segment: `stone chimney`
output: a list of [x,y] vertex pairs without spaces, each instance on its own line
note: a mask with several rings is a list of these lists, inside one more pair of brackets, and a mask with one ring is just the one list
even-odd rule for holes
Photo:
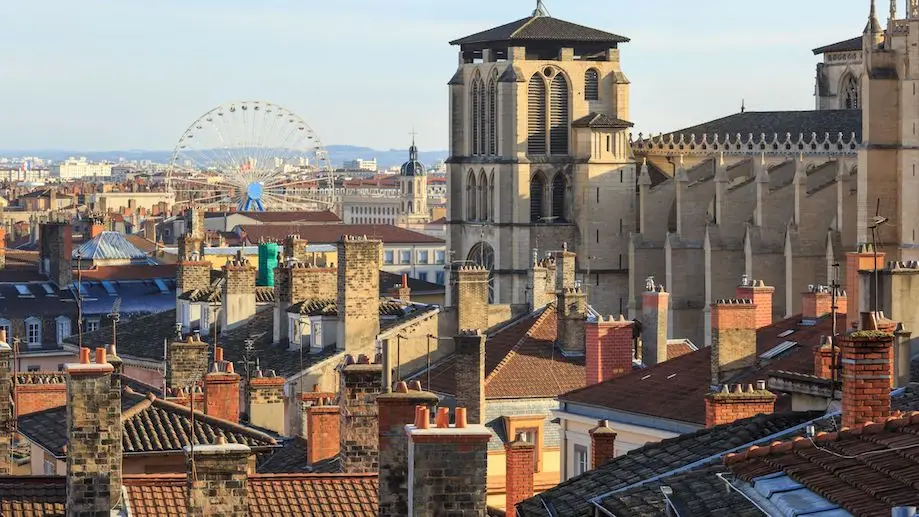
[[300,237],[300,235],[291,234],[286,237],[284,241],[283,252],[283,257],[286,259],[291,259],[297,262],[306,263],[308,258],[306,249],[308,242]]
[[516,505],[534,495],[534,480],[535,448],[534,444],[518,440],[505,444],[506,472],[506,492],[505,505],[507,517],[516,517]]
[[166,380],[168,387],[177,389],[190,387],[197,382],[201,381],[208,372],[209,359],[208,344],[201,341],[199,336],[190,333],[184,342],[173,342],[168,345],[168,356]]
[[566,288],[571,288],[575,287],[576,281],[576,253],[568,251],[566,242],[563,247],[563,251],[559,251],[554,254],[556,262],[556,289],[560,291]]
[[589,433],[591,440],[591,469],[595,469],[611,460],[615,457],[615,441],[618,434],[610,428],[607,420],[600,420],[597,426],[591,429]]
[[344,236],[338,243],[338,281],[337,304],[339,323],[337,345],[338,349],[353,352],[368,352],[374,350],[380,327],[379,309],[380,305],[379,274],[381,267],[382,242],[364,237]]
[[176,283],[176,293],[177,297],[187,292],[199,289],[204,289],[210,286],[211,280],[211,263],[205,260],[199,255],[195,255],[188,260],[179,260],[177,264]]
[[148,217],[144,219],[143,228],[143,234],[144,238],[153,242],[157,242],[156,235],[156,227],[157,221],[152,217]]
[[556,313],[557,325],[557,343],[565,353],[575,355],[584,354],[585,323],[587,316],[587,294],[578,286],[561,288],[558,292]]
[[664,290],[664,285],[654,285],[652,277],[646,281],[646,291],[642,295],[642,311],[641,315],[642,331],[642,344],[643,348],[642,357],[643,362],[649,366],[668,361],[668,335],[670,294]]
[[0,222],[0,270],[5,269],[6,253],[6,229],[2,226],[3,222]]
[[284,393],[285,379],[276,375],[274,370],[270,370],[265,377],[261,371],[257,371],[255,377],[248,380],[249,398],[248,417],[251,425],[269,430],[281,435],[285,434],[285,426],[286,420],[285,413],[286,403]]
[[484,331],[488,328],[489,294],[489,271],[483,267],[475,265],[462,265],[455,271],[455,290],[456,294],[454,298],[457,316],[457,329],[476,329]]
[[[874,270],[875,266],[880,270],[884,269],[886,253],[878,249],[875,262],[875,253],[872,245],[859,245],[857,251],[846,253],[846,280],[845,289],[847,293],[856,303],[865,296],[860,292],[861,288],[859,278],[859,271],[868,270]],[[851,311],[847,310],[847,327],[850,328],[860,323],[860,314],[859,307],[855,306]]]
[[484,426],[467,423],[465,408],[457,406],[454,426],[449,424],[449,409],[440,407],[435,425],[431,425],[428,408],[420,406],[414,424],[404,427],[408,440],[408,515],[415,517],[432,517],[444,515],[471,515],[482,516],[486,514],[487,466],[487,447],[491,434]]
[[432,393],[422,391],[420,383],[414,383],[410,388],[405,382],[399,381],[392,392],[382,394],[377,397],[379,420],[379,460],[380,466],[378,476],[379,498],[379,517],[398,517],[408,515],[408,439],[404,427],[414,422],[416,407],[420,406],[432,408],[438,404],[439,398]]
[[839,338],[842,368],[842,426],[851,427],[868,422],[883,422],[890,414],[890,402],[889,395],[892,383],[893,349],[894,336],[886,331],[873,328],[865,328]]
[[713,304],[712,321],[711,370],[713,385],[720,385],[731,372],[754,365],[756,360],[756,306],[750,299],[725,299]]
[[339,406],[329,405],[326,399],[320,399],[317,404],[310,406],[306,408],[307,420],[307,458],[308,464],[313,465],[321,461],[335,457],[339,454],[341,445],[341,434],[340,425],[341,419]]
[[408,284],[408,274],[403,273],[400,283],[393,286],[388,292],[388,296],[395,299],[407,302],[411,300],[411,290]]
[[634,351],[633,346],[634,324],[621,316],[618,320],[611,317],[609,319],[599,318],[588,320],[585,328],[586,362],[586,379],[587,385],[594,385],[628,373],[632,371]]
[[462,329],[454,339],[454,371],[456,391],[455,400],[457,405],[466,408],[468,421],[474,424],[482,423],[484,417],[485,405],[484,383],[485,379],[485,357],[486,337],[477,330],[470,330]]
[[202,241],[204,240],[206,232],[205,221],[205,212],[203,208],[196,208],[187,209],[188,227],[185,234],[194,239]]
[[73,279],[72,252],[72,233],[71,226],[67,223],[52,222],[43,224],[41,230],[42,248],[47,253],[41,258],[45,266],[44,271],[59,290],[69,289]]
[[530,310],[533,311],[545,306],[554,301],[556,290],[556,266],[554,258],[548,258],[541,260],[537,257],[538,251],[534,249],[531,268],[528,272],[528,284],[530,304]]
[[239,422],[240,390],[240,376],[235,373],[233,363],[223,360],[223,349],[218,346],[215,350],[215,359],[210,371],[204,378],[205,411],[207,415],[237,423]]
[[761,280],[750,280],[745,275],[740,284],[736,289],[736,298],[751,300],[756,306],[756,330],[770,325],[773,321],[774,317],[773,312],[773,300],[775,288],[767,285]]
[[203,257],[204,253],[204,241],[186,234],[178,239],[178,257],[179,261],[190,261],[201,260],[197,257]]
[[187,471],[187,516],[192,517],[248,517],[248,466],[251,449],[243,444],[227,444],[225,437],[218,437],[216,445],[195,445],[193,449],[189,446],[185,447]]
[[[811,285],[802,297],[802,318],[808,320],[814,320],[831,314],[833,304],[832,302],[833,296],[831,287],[819,285]],[[838,313],[847,313],[847,297],[845,292],[841,290],[837,290],[836,303]]]
[[89,349],[81,347],[79,355],[80,363],[65,365],[67,380],[67,419],[68,437],[66,490],[68,515],[109,515],[120,499],[122,487],[122,454],[121,392],[111,390],[114,368],[108,361],[105,348],[96,348],[95,363],[90,363]]
[[356,361],[351,355],[346,355],[340,373],[341,384],[340,399],[341,458],[344,473],[369,473],[378,471],[378,417],[376,399],[383,391],[381,357],[372,362],[366,355],[360,355]]
[[319,267],[303,262],[296,262],[292,262],[280,264],[275,270],[275,282],[274,286],[276,303],[274,320],[275,324],[274,342],[289,338],[286,310],[292,305],[310,299],[328,299],[335,300],[338,295],[338,279],[336,269]]
[[767,390],[765,381],[757,381],[756,385],[748,384],[746,386],[739,384],[732,386],[722,385],[720,391],[707,394],[705,398],[706,418],[706,427],[710,428],[719,425],[732,423],[737,420],[748,418],[761,414],[769,414],[774,413],[776,396]]
[[256,313],[256,299],[255,290],[257,269],[249,264],[248,260],[239,255],[234,261],[228,263],[223,268],[225,275],[222,294],[222,309],[220,313],[222,320],[222,327],[224,331],[235,328],[249,320]]
[[14,422],[11,391],[12,385],[12,349],[8,343],[5,329],[0,329],[0,476],[6,476],[12,474],[10,456],[12,435],[15,428]]

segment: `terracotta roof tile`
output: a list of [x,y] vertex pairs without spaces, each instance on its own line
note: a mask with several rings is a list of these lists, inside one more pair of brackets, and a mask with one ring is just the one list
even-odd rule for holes
[[257,243],[262,239],[270,241],[281,241],[290,234],[298,234],[303,239],[312,244],[335,244],[345,235],[365,235],[372,238],[378,239],[387,244],[443,244],[445,240],[391,225],[351,224],[332,224],[314,225],[310,224],[290,225],[269,225],[240,225],[240,230],[245,233],[245,239],[250,243]]
[[31,476],[9,476],[0,478],[0,515],[7,517],[64,517],[66,497],[64,477]]

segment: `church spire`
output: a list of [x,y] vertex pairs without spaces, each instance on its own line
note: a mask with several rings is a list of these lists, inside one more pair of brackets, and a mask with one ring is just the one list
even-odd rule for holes
[[873,35],[880,34],[882,30],[879,22],[877,17],[876,6],[876,0],[871,0],[870,5],[870,10],[868,22],[864,30],[864,34],[871,34]]
[[891,21],[896,19],[897,13],[897,0],[890,0],[889,19]]

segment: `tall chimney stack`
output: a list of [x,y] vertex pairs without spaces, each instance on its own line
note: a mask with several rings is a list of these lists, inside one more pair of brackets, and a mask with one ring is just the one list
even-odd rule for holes
[[[893,350],[894,336],[886,331],[868,327],[839,338],[842,368],[842,426],[851,427],[868,422],[883,422],[890,414],[890,400],[889,395],[892,384]],[[864,318],[870,322],[874,318]]]
[[532,443],[516,440],[505,445],[506,469],[506,488],[505,509],[507,517],[516,517],[516,505],[522,501],[532,497],[534,492],[535,445]]
[[311,465],[334,457],[340,453],[341,447],[341,412],[339,406],[327,405],[325,399],[319,399],[316,404],[306,407],[307,421],[306,427],[307,431],[307,462]]
[[856,305],[851,310],[847,310],[847,327],[850,328],[860,323],[860,312],[857,303],[863,296],[860,291],[859,271],[867,270],[884,269],[886,253],[880,250],[875,251],[872,245],[859,245],[857,252],[846,252],[846,280],[845,289]]
[[454,372],[456,389],[455,400],[457,405],[466,408],[468,421],[473,424],[483,423],[485,407],[484,382],[485,378],[485,357],[486,337],[477,330],[460,330],[459,334],[454,337]]
[[530,310],[533,311],[545,306],[555,300],[556,286],[556,268],[555,259],[552,257],[541,260],[538,257],[538,251],[534,249],[531,268],[528,272],[528,285],[530,301]]
[[187,473],[187,517],[244,517],[248,516],[248,466],[251,449],[243,444],[227,444],[225,437],[219,437],[215,445],[185,446]]
[[741,284],[736,288],[736,295],[737,299],[744,299],[751,300],[756,307],[756,330],[771,325],[774,317],[773,310],[773,301],[775,288],[767,285],[761,280],[750,280],[745,276],[742,280]]
[[11,469],[10,455],[12,435],[15,428],[13,420],[12,405],[12,349],[8,343],[5,329],[0,329],[0,475],[11,475]]
[[204,376],[204,387],[205,411],[207,415],[237,423],[239,422],[240,390],[240,376],[235,373],[233,363],[223,360],[223,349],[216,346],[215,353],[215,359],[210,372]]
[[338,285],[337,302],[339,323],[337,349],[352,352],[369,352],[373,350],[380,330],[379,309],[380,305],[379,274],[381,266],[382,242],[364,237],[344,236],[338,243]]
[[668,347],[667,343],[668,337],[669,313],[670,294],[665,291],[663,285],[655,285],[652,278],[648,278],[646,282],[646,291],[642,295],[642,341],[643,349],[642,358],[645,364],[650,366],[664,362],[668,360]]
[[201,341],[199,337],[189,334],[184,342],[180,341],[173,342],[168,345],[168,355],[166,381],[168,387],[176,389],[189,387],[202,380],[209,370],[208,344]]
[[476,265],[462,265],[455,271],[455,290],[456,294],[454,298],[457,316],[457,329],[477,329],[484,331],[488,328],[489,292],[489,271],[483,267]]
[[341,457],[344,473],[364,473],[377,472],[379,468],[378,451],[378,419],[376,399],[383,391],[381,358],[372,361],[365,355],[360,355],[356,361],[351,355],[346,355],[340,374],[341,384],[340,401]]
[[561,288],[558,290],[556,311],[557,341],[562,350],[568,354],[577,355],[584,353],[585,340],[585,323],[587,316],[587,294],[578,286]]
[[285,378],[276,375],[272,369],[267,376],[263,376],[261,371],[257,371],[256,376],[248,380],[249,398],[248,416],[250,424],[269,430],[281,435],[285,435],[285,410],[286,406],[284,394]]
[[222,302],[222,329],[229,330],[237,327],[248,321],[256,313],[256,297],[255,293],[257,268],[253,267],[241,254],[235,260],[226,264],[223,268],[226,277],[223,285]]
[[600,317],[588,320],[585,331],[586,354],[585,359],[587,385],[597,384],[631,372],[633,365],[633,346],[634,324],[621,316],[618,320],[611,317],[607,319]]
[[750,299],[725,299],[713,304],[712,321],[711,370],[713,385],[720,385],[732,371],[755,365],[756,355],[756,306]]
[[72,229],[68,223],[53,222],[42,224],[41,237],[43,241],[42,248],[47,254],[43,258],[43,262],[47,264],[45,272],[53,283],[61,290],[69,289],[73,279],[72,252]]

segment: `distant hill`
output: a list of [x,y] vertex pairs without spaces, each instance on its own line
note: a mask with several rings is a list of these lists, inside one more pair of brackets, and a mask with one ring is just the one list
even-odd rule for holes
[[[77,151],[73,150],[47,149],[43,150],[14,150],[0,150],[0,156],[10,157],[33,156],[48,160],[59,161],[72,156],[83,156],[92,161],[107,161],[116,162],[121,159],[128,161],[150,160],[159,163],[170,163],[172,156],[172,151],[154,150]],[[408,149],[376,150],[372,148],[348,145],[330,145],[326,147],[332,166],[339,167],[346,161],[357,159],[377,159],[379,167],[383,169],[396,165],[400,165],[408,159]],[[423,151],[419,153],[420,160],[427,165],[444,160],[448,157],[448,151]]]

